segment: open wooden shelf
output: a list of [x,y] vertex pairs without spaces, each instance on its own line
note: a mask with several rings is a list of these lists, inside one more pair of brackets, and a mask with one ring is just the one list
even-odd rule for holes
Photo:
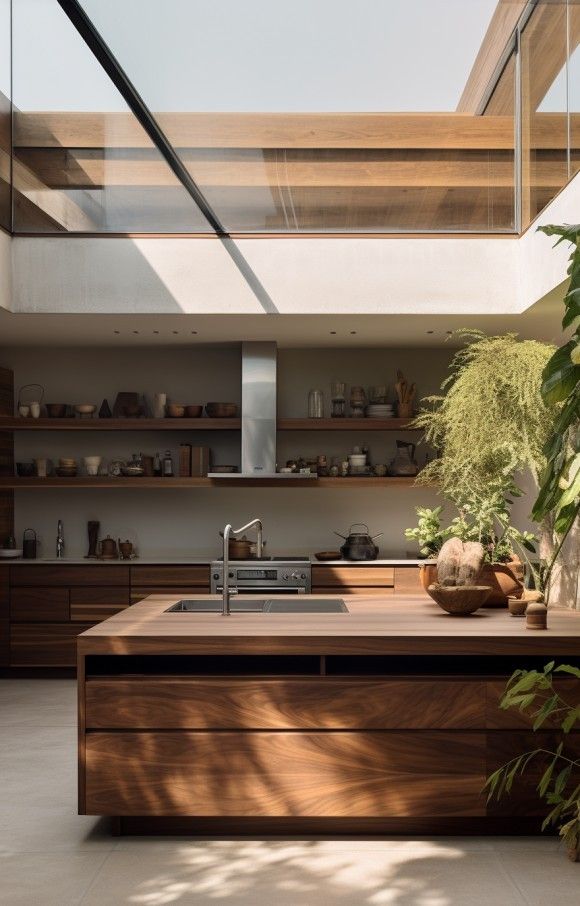
[[355,418],[279,418],[277,424],[278,431],[383,431],[406,430],[421,430],[419,429],[408,429],[412,419],[393,418],[389,419]]
[[0,490],[39,489],[118,489],[122,488],[145,489],[175,489],[233,487],[317,488],[326,489],[373,487],[389,488],[394,487],[414,488],[414,479],[402,477],[361,477],[305,479],[260,479],[256,478],[218,479],[203,477],[176,477],[172,478],[148,477],[134,477],[82,476],[74,478],[52,477],[42,478],[34,477],[10,477],[2,476],[0,480]]
[[[42,418],[0,417],[0,431],[43,431],[47,430],[62,431],[140,431],[241,430],[241,418],[166,418],[162,419],[146,418],[133,419],[123,418],[100,419],[96,418]],[[312,419],[308,418],[279,418],[277,424],[278,431],[377,431],[418,430],[409,427],[410,419],[335,418]]]
[[44,418],[0,417],[0,431],[58,430],[77,431],[165,431],[198,430],[239,430],[241,426],[241,420],[237,418],[165,418],[161,419],[149,418],[112,418],[108,419],[92,418]]

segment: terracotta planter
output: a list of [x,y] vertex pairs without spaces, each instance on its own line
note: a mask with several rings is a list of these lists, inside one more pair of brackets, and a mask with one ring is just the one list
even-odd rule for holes
[[[483,606],[487,607],[508,607],[508,596],[521,597],[524,591],[523,578],[523,566],[519,558],[514,558],[508,563],[485,564],[477,580],[478,585],[488,585],[493,590]],[[420,567],[420,579],[422,587],[427,591],[428,586],[437,582],[437,564],[425,564]]]

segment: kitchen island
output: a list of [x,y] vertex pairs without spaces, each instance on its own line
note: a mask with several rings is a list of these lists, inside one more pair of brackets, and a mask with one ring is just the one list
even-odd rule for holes
[[[525,715],[497,709],[505,680],[516,667],[542,666],[552,659],[580,663],[580,613],[564,610],[550,611],[548,631],[534,632],[503,610],[481,610],[469,618],[451,618],[425,597],[391,595],[383,597],[343,596],[349,612],[312,614],[238,613],[225,618],[218,614],[167,612],[180,596],[154,595],[84,632],[78,639],[79,714],[79,812],[114,817],[120,832],[251,833],[372,833],[538,831],[543,807],[530,784],[517,786],[510,799],[488,804],[482,790],[487,774],[515,754],[554,738],[549,725],[533,738]],[[571,745],[579,744],[580,734],[573,734]]]

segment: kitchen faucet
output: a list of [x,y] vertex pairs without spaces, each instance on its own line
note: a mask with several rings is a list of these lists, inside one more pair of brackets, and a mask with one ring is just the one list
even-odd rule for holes
[[57,527],[56,550],[56,555],[57,559],[61,559],[64,554],[65,543],[64,538],[63,523],[59,518]]
[[245,525],[235,530],[233,529],[231,524],[227,524],[223,533],[223,595],[222,616],[230,616],[230,596],[238,594],[238,588],[229,588],[229,541],[232,531],[236,535],[253,527],[257,528],[257,558],[261,558],[263,550],[263,530],[262,521],[258,518],[256,518]]

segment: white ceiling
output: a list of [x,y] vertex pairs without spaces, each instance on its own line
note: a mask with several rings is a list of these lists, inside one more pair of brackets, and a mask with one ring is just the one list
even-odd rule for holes
[[346,346],[417,347],[436,347],[448,342],[448,332],[463,327],[477,328],[491,335],[513,331],[524,337],[560,342],[563,289],[561,285],[522,314],[458,315],[331,315],[238,315],[136,314],[132,315],[90,314],[12,314],[0,308],[0,346],[129,346],[194,345],[204,343],[238,342],[244,340],[276,340],[281,347],[342,347]]

